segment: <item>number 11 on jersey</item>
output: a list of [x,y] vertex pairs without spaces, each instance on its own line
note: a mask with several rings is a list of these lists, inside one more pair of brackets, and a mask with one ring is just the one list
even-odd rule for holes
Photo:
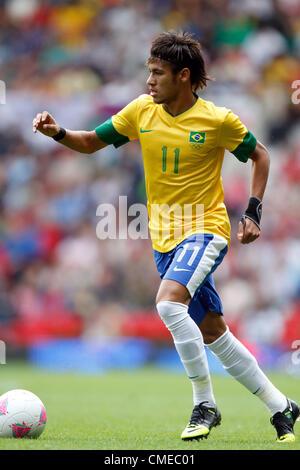
[[[166,172],[167,168],[167,158],[168,148],[167,146],[163,146],[162,149],[162,171],[165,172]],[[175,174],[178,174],[179,164],[179,156],[180,150],[179,148],[175,148],[174,151],[174,170],[173,170]]]

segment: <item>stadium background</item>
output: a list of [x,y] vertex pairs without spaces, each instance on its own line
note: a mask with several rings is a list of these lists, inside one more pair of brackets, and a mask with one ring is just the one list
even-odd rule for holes
[[[271,173],[264,201],[261,238],[250,246],[241,246],[236,239],[238,220],[248,201],[250,166],[242,164],[226,153],[223,174],[226,202],[232,224],[232,243],[228,254],[215,275],[215,281],[223,302],[227,322],[234,333],[249,346],[263,367],[299,373],[298,361],[292,361],[293,342],[300,339],[300,184],[300,106],[292,101],[294,81],[300,78],[300,0],[215,0],[148,0],[143,2],[131,0],[74,1],[0,0],[0,79],[6,83],[6,104],[0,104],[0,212],[0,337],[7,345],[7,361],[14,357],[25,357],[38,364],[56,369],[99,372],[112,367],[136,367],[149,361],[169,367],[180,368],[169,335],[155,312],[154,300],[159,281],[154,264],[150,240],[98,240],[96,236],[97,208],[101,203],[113,203],[118,210],[119,195],[128,195],[128,204],[145,201],[142,162],[138,143],[131,143],[117,150],[109,147],[91,156],[79,155],[43,136],[32,134],[32,120],[38,111],[48,110],[62,126],[72,129],[92,129],[141,93],[146,92],[145,82],[147,71],[144,65],[153,36],[163,30],[178,29],[193,32],[203,45],[210,75],[215,79],[200,96],[232,109],[267,147],[271,156]],[[48,339],[47,347],[36,342]]]

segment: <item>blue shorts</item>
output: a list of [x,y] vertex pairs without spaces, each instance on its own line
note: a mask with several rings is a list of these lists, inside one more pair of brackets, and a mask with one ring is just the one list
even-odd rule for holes
[[191,299],[188,310],[190,315],[197,324],[201,322],[205,316],[208,310],[223,315],[223,309],[220,297],[215,289],[212,274],[223,259],[228,250],[228,245],[226,239],[220,236],[213,234],[195,234],[186,239],[169,252],[163,253],[154,250],[154,255],[157,269],[161,279],[170,279],[178,282],[186,287],[191,295]]

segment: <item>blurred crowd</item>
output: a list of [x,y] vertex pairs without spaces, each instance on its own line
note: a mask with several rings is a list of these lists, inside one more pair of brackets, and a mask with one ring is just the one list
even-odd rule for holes
[[134,141],[117,150],[110,146],[92,155],[80,155],[39,134],[32,134],[32,120],[36,113],[47,110],[66,128],[91,130],[140,94],[146,92],[147,71],[145,64],[153,36],[164,30],[174,29],[192,32],[202,44],[210,76],[214,78],[200,96],[234,111],[271,153],[270,177],[264,200],[261,238],[254,243],[244,246],[237,242],[236,235],[239,217],[246,207],[249,195],[251,165],[238,162],[233,155],[226,153],[223,171],[225,198],[232,225],[232,243],[228,254],[215,274],[215,281],[221,296],[227,321],[232,329],[241,339],[290,348],[293,340],[300,338],[300,95],[297,91],[297,82],[300,78],[300,0],[144,0],[0,0],[0,79],[6,84],[6,104],[0,104],[0,331],[7,340],[20,341],[38,325],[48,333],[94,337],[119,335],[124,322],[132,313],[141,312],[155,323],[155,296],[159,281],[154,262],[150,240],[111,239],[99,240],[96,235],[97,207],[103,203],[114,204],[118,211],[119,195],[128,196],[128,204],[146,203],[140,145]]

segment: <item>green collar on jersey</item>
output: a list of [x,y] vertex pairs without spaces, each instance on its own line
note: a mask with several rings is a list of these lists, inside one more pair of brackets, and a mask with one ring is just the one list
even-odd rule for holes
[[198,101],[199,97],[194,92],[193,94],[196,98],[196,100],[189,108],[182,112],[176,115],[173,115],[162,105],[163,110],[172,117],[175,118],[185,113],[194,107],[195,105]]

